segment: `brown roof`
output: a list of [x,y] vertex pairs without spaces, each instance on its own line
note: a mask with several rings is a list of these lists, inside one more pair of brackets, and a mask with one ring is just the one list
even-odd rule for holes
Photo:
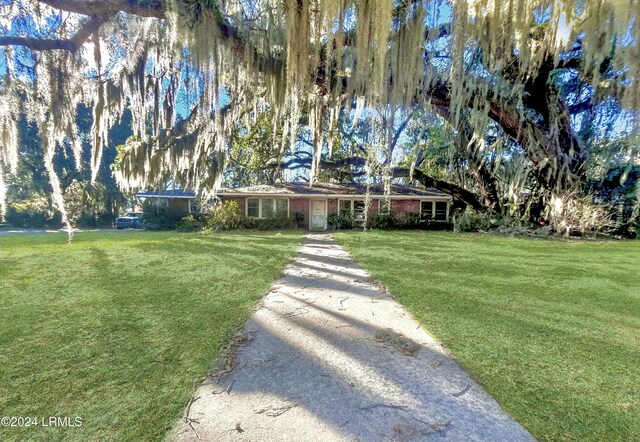
[[[233,194],[275,194],[290,195],[294,194],[299,195],[363,195],[367,193],[366,185],[352,183],[346,184],[324,183],[315,183],[311,186],[307,183],[282,183],[273,185],[260,185],[236,188],[223,188],[218,191],[218,195]],[[417,188],[401,185],[392,185],[390,195],[395,196],[444,197],[448,195],[436,189],[430,189],[422,190]],[[373,196],[379,195],[380,196],[384,195],[384,189],[382,185],[371,185],[369,189],[369,194]]]

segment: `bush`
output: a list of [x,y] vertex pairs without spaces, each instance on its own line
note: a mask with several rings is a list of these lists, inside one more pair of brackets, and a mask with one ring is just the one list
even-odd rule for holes
[[394,223],[393,216],[393,212],[381,212],[369,218],[368,225],[369,228],[385,229],[389,229],[393,227]]
[[58,228],[62,227],[61,213],[49,210],[40,202],[27,201],[27,202],[9,204],[6,213],[6,222],[14,227],[29,228]]
[[176,230],[182,232],[190,232],[199,231],[203,229],[205,220],[203,215],[192,214],[188,214],[179,221],[176,226]]
[[207,224],[208,229],[214,231],[237,229],[244,226],[244,218],[241,214],[240,207],[236,201],[226,201],[216,206],[213,215],[209,217]]
[[291,215],[292,219],[295,221],[296,227],[305,227],[304,222],[305,218],[303,213],[301,212],[293,212]]
[[84,213],[82,213],[78,218],[75,223],[76,227],[83,228],[94,228],[98,226],[98,222],[97,221],[96,216],[90,214]]
[[276,212],[273,217],[261,219],[254,219],[254,225],[256,229],[263,230],[270,230],[291,229],[296,227],[297,223],[294,217],[290,217],[286,211],[284,212]]
[[451,228],[451,224],[447,221],[434,220],[430,218],[425,218],[418,212],[412,212],[402,213],[390,211],[380,213],[370,218],[368,226],[372,228],[383,229],[413,229],[446,230]]
[[172,208],[165,204],[155,204],[150,201],[146,201],[143,207],[143,227],[147,230],[172,230],[176,228],[177,224],[183,217],[183,212],[177,209]]
[[469,209],[454,216],[453,220],[454,232],[484,232],[488,231],[492,228],[498,227],[499,223],[494,215],[484,212],[477,212]]
[[447,220],[437,220],[429,218],[422,220],[419,228],[424,230],[437,231],[451,231],[455,229],[453,223]]
[[328,218],[328,225],[332,228],[336,230],[347,230],[353,228],[353,220],[351,216],[344,215],[338,214],[331,214]]

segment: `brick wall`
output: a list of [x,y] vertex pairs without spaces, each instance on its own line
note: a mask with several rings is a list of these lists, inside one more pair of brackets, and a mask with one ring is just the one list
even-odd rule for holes
[[391,200],[391,208],[392,212],[403,213],[416,212],[420,212],[420,200]]
[[328,215],[336,214],[338,209],[338,200],[335,198],[331,198],[329,199],[328,200]]
[[309,198],[290,198],[290,204],[289,202],[290,212],[291,215],[294,212],[299,212],[303,213],[304,217],[303,223],[308,226],[309,220]]

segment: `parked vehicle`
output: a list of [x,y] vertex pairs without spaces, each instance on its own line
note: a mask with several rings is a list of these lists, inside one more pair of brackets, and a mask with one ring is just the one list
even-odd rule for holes
[[115,225],[116,229],[133,228],[138,229],[143,227],[142,221],[142,217],[143,213],[139,212],[127,212],[115,219]]

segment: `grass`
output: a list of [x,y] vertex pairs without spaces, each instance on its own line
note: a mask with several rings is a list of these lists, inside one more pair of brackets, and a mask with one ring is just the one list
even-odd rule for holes
[[510,414],[540,440],[557,441],[640,441],[640,242],[569,242],[511,238],[483,235],[418,232],[342,232],[334,235],[362,264],[394,294],[431,333],[448,347],[470,374],[484,386]]
[[292,257],[301,239],[298,233],[247,233],[214,235],[136,232],[78,233],[73,243],[66,244],[66,234],[16,235],[0,237],[0,416],[81,417],[83,426],[72,428],[0,428],[0,440],[161,440],[181,414],[192,390],[211,367],[221,348],[240,325]]

